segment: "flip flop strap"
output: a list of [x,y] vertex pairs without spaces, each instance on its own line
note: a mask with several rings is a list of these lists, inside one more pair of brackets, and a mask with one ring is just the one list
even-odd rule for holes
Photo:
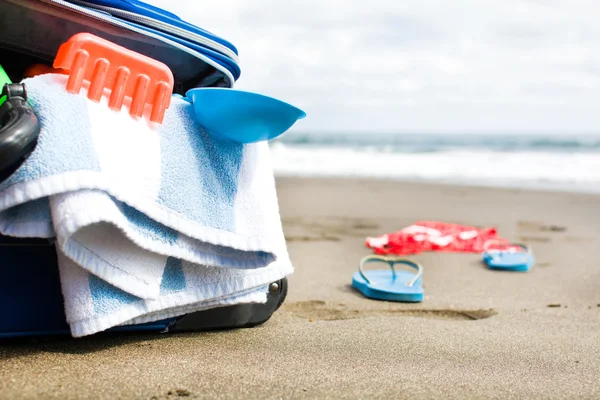
[[532,250],[531,247],[521,243],[513,243],[508,241],[493,239],[489,239],[491,240],[486,241],[483,246],[484,252],[489,252],[489,246],[495,244],[500,244],[508,246],[512,246],[521,247],[528,255],[532,254]]
[[417,263],[407,259],[394,257],[373,255],[369,255],[362,258],[359,264],[359,272],[361,276],[366,282],[370,284],[372,283],[365,274],[363,269],[365,264],[372,262],[383,262],[387,263],[390,267],[392,271],[394,278],[396,274],[395,268],[395,264],[400,264],[407,265],[417,270],[417,273],[413,279],[406,284],[407,287],[411,287],[422,277],[423,273],[423,269],[421,265]]

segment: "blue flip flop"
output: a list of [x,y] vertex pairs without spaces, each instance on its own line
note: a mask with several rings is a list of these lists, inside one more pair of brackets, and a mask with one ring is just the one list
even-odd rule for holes
[[506,250],[496,249],[489,249],[490,243],[486,242],[482,256],[482,260],[490,269],[497,270],[525,272],[529,271],[535,263],[535,258],[531,248],[526,245],[517,243],[499,243],[514,247],[520,247],[523,251]]
[[[422,302],[424,295],[422,284],[423,269],[421,265],[412,261],[400,258],[371,255],[361,259],[358,272],[354,273],[352,281],[352,286],[368,298],[380,300],[403,302]],[[373,262],[383,262],[388,264],[390,269],[382,270],[370,270],[367,275],[363,269],[364,265]],[[395,265],[400,264],[409,266],[417,270],[416,274],[406,271],[396,271]]]

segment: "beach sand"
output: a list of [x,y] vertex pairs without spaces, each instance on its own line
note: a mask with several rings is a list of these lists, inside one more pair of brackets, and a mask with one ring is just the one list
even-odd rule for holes
[[[600,196],[362,180],[278,178],[277,182],[283,221],[290,252],[296,271],[290,278],[290,292],[282,308],[263,326],[235,331],[171,335],[129,335],[0,343],[0,398],[128,399],[225,398],[295,399],[300,398],[600,398]],[[538,264],[528,273],[493,272],[484,267],[478,254],[429,253],[413,257],[424,265],[425,300],[418,305],[371,301],[354,291],[349,284],[361,257],[370,253],[364,246],[365,237],[391,232],[422,219],[497,227],[502,236],[532,245]]]

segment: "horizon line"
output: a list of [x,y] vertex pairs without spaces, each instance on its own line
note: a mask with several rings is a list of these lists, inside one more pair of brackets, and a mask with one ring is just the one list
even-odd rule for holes
[[424,130],[420,131],[416,130],[408,131],[410,130],[377,130],[373,131],[359,130],[345,130],[341,129],[337,130],[318,130],[310,129],[306,130],[294,129],[290,129],[284,134],[307,135],[318,135],[322,134],[341,135],[377,135],[381,134],[394,135],[480,135],[515,136],[519,135],[526,136],[538,136],[542,135],[555,136],[600,136],[600,130],[571,132],[563,131],[509,131],[478,131],[468,130],[462,131],[458,130],[454,131],[436,131]]

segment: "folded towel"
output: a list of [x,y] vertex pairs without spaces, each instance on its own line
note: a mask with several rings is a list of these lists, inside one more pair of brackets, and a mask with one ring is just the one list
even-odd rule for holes
[[92,334],[119,325],[144,323],[182,315],[187,313],[216,307],[242,303],[266,303],[267,287],[265,283],[274,281],[273,277],[281,276],[284,271],[281,265],[275,263],[268,267],[252,270],[240,270],[201,266],[171,257],[166,258],[159,297],[155,299],[142,299],[122,291],[83,269],[59,251],[58,262],[67,318],[72,336],[79,337]]
[[[13,236],[56,237],[60,256],[59,261],[67,318],[74,336],[86,335],[119,324],[159,319],[193,310],[245,301],[266,301],[264,285],[292,273],[282,230],[268,145],[264,143],[244,145],[213,138],[205,133],[195,121],[191,104],[174,97],[162,125],[156,129],[141,121],[134,121],[125,111],[115,112],[107,107],[105,99],[99,104],[65,91],[66,76],[49,74],[26,80],[29,96],[42,128],[37,148],[20,168],[0,186],[0,233]],[[178,261],[180,282],[170,289],[173,260]]]

